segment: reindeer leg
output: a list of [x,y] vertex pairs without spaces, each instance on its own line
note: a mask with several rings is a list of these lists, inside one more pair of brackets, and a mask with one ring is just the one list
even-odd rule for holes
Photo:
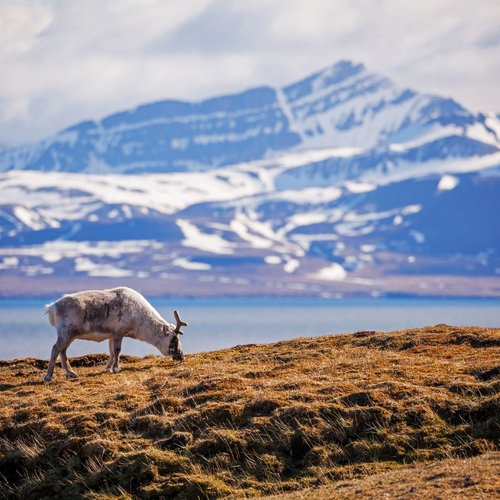
[[58,338],[56,342],[53,346],[47,372],[44,378],[45,381],[51,381],[56,360],[59,355],[61,351],[67,347],[67,339],[63,335],[58,332]]
[[119,336],[121,337],[113,337],[113,345],[114,357],[113,364],[111,370],[112,373],[117,373],[120,371],[119,364],[119,359],[123,337]]
[[109,339],[109,356],[108,361],[106,367],[106,371],[112,372],[111,371],[111,369],[113,365],[114,361],[114,357],[113,340],[111,336]]
[[66,351],[70,344],[71,344],[71,340],[70,340],[65,348],[61,350],[60,357],[62,366],[66,373],[66,376],[70,378],[77,378],[78,375],[73,371],[72,372],[71,366],[68,359],[66,355]]

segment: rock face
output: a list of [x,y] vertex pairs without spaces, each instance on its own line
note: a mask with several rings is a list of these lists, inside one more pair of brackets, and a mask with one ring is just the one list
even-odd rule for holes
[[384,77],[369,72],[362,65],[344,61],[283,88],[262,87],[197,103],[166,101],[149,104],[93,122],[79,123],[44,141],[0,153],[0,293],[10,293],[5,287],[37,277],[47,282],[71,276],[85,286],[93,278],[139,280],[141,290],[166,294],[175,278],[177,293],[365,294],[410,293],[457,295],[498,295],[500,275],[500,121],[497,115],[473,114],[452,100],[400,88]]

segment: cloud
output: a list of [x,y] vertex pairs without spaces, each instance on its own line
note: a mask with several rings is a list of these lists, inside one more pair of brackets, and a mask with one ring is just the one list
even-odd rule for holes
[[2,59],[21,55],[32,50],[36,42],[37,36],[45,31],[52,21],[52,17],[49,9],[45,8],[41,5],[33,5],[29,7],[25,4],[9,4],[5,3],[0,3],[0,56]]
[[365,63],[369,69],[387,75],[401,85],[453,97],[474,110],[500,110],[500,94],[497,90],[500,73],[500,3],[496,0],[483,0],[475,5],[467,0],[423,0],[416,2],[357,0],[248,0],[242,3],[230,0],[40,0],[0,0],[0,144],[16,144],[41,138],[83,119],[102,117],[109,113],[159,99],[172,98],[194,100],[265,84],[278,86],[288,83],[341,59],[350,59]]

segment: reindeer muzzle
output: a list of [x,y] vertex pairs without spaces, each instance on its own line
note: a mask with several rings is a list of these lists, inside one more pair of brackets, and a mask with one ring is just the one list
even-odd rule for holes
[[171,355],[174,360],[178,361],[182,361],[184,360],[184,356],[182,348],[181,348],[179,340],[178,335],[174,335],[171,339],[169,347],[169,355]]
[[172,355],[172,356],[175,361],[184,361],[184,356],[183,352],[178,352]]

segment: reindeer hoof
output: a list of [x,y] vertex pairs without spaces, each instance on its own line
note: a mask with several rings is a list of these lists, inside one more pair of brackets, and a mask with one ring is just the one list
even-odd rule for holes
[[49,375],[47,374],[45,375],[43,380],[47,382],[48,382],[52,381],[52,377]]
[[110,373],[116,374],[117,373],[121,370],[120,369],[119,367],[112,367],[105,369]]
[[75,372],[71,371],[67,371],[69,372],[66,372],[66,376],[69,378],[77,378],[78,376]]

